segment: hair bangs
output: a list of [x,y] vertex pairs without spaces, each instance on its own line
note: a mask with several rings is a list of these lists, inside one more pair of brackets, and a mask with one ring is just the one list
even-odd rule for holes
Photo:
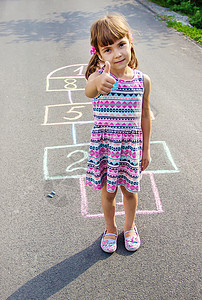
[[106,46],[111,45],[119,39],[122,39],[127,33],[127,31],[124,31],[123,28],[116,28],[118,27],[114,25],[116,24],[112,24],[105,22],[107,23],[103,23],[102,25],[99,29],[97,33],[97,43],[102,47]]
[[99,49],[98,45],[102,47],[104,47],[112,44],[119,39],[121,39],[126,36],[128,36],[129,26],[128,28],[127,24],[122,16],[109,15],[99,20],[92,25],[91,30],[91,46],[92,44],[99,53]]

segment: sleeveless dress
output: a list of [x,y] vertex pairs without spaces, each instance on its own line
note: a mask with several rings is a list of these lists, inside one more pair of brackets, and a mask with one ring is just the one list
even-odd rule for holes
[[[109,94],[105,95],[101,94],[97,97],[93,99],[94,126],[91,133],[91,138],[86,176],[86,185],[91,186],[96,189],[101,189],[107,182],[107,192],[115,192],[117,186],[122,185],[130,192],[138,192],[140,189],[141,171],[142,151],[143,138],[141,125],[142,105],[144,90],[144,78],[143,73],[135,69],[133,79],[130,81],[120,80],[112,74],[110,75],[117,81]],[[102,74],[103,69],[97,71]]]

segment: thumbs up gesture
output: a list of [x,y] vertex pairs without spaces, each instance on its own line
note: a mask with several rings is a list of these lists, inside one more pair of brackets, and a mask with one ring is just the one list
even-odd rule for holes
[[105,63],[104,70],[103,72],[110,74],[111,65],[110,64],[107,60]]
[[103,94],[105,95],[109,93],[112,89],[116,81],[110,74],[110,70],[111,66],[109,62],[107,61],[106,60],[105,65],[103,72],[100,76],[97,77],[97,90],[99,94]]

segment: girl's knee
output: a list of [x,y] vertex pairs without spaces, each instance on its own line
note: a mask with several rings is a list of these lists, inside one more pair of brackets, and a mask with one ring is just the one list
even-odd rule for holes
[[106,195],[105,195],[108,201],[113,201],[115,199],[116,193],[114,193],[106,192]]
[[137,196],[137,193],[133,193],[128,191],[124,186],[120,186],[122,192],[124,197],[127,199],[132,199],[137,198],[138,194]]
[[117,192],[117,187],[115,192],[108,192],[106,188],[106,184],[102,189],[102,196],[108,200],[109,201],[113,201],[115,197]]

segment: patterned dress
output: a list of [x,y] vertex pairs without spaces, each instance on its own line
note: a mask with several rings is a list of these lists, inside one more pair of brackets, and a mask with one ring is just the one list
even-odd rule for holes
[[[94,125],[92,130],[88,161],[87,166],[86,185],[94,187],[96,189],[101,189],[107,182],[107,192],[115,192],[117,185],[123,185],[129,192],[138,192],[140,189],[142,150],[143,139],[141,126],[142,104],[144,89],[144,80],[143,73],[134,69],[134,78],[130,81],[121,80],[111,74],[115,78],[116,82],[111,92],[105,96],[101,94],[97,97],[93,99]],[[102,73],[103,69],[97,71]]]

